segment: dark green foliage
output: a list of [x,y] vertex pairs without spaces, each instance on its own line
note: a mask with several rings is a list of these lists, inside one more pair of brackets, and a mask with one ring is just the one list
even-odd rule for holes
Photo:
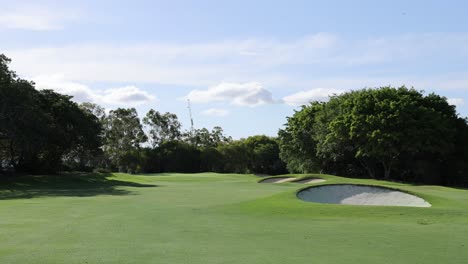
[[11,59],[10,59],[3,54],[0,54],[0,84],[3,88],[5,85],[5,87],[12,83],[17,77],[15,72],[11,71],[8,67],[8,65],[11,61]]
[[[49,90],[38,91],[34,89],[34,84],[25,80],[18,78],[15,73],[8,70],[8,59],[2,55],[0,59],[0,76],[1,80],[0,93],[0,171],[5,170],[21,171],[34,173],[55,172],[63,169],[64,163],[73,164],[79,164],[83,167],[93,165],[89,163],[89,156],[99,154],[101,126],[98,119],[93,115],[83,110],[75,103],[71,101],[71,97],[59,94]],[[83,157],[88,156],[88,160]]]
[[219,145],[217,148],[219,154],[218,159],[223,167],[219,167],[214,171],[223,172],[246,173],[271,174],[281,174],[286,172],[285,163],[282,162],[279,157],[279,148],[276,139],[261,135],[253,136],[246,139],[237,140],[227,143]]
[[256,136],[252,136],[246,139],[244,143],[247,149],[247,154],[250,160],[248,164],[248,168],[250,172],[262,174],[279,174],[286,173],[286,167],[284,162],[279,159],[279,147],[276,139],[271,138],[263,135]]
[[190,144],[184,142],[176,141],[169,141],[163,143],[158,149],[160,160],[161,167],[160,172],[200,172],[200,150],[196,147]]
[[320,159],[317,156],[317,152],[316,147],[317,143],[316,139],[319,132],[320,132],[319,125],[323,123],[318,121],[323,120],[323,116],[319,117],[317,113],[323,113],[324,104],[313,101],[309,107],[303,106],[301,110],[295,112],[293,116],[287,118],[288,121],[286,129],[279,130],[278,137],[280,152],[280,156],[283,161],[287,163],[288,170],[293,173],[305,173],[318,172],[321,167]]
[[42,111],[39,98],[39,93],[36,91],[31,83],[18,79],[16,80],[4,81],[0,89],[0,158],[2,167],[9,168],[17,170],[34,160],[41,148],[47,144],[47,137],[49,130],[47,123],[49,120],[48,116]]
[[102,128],[98,119],[92,114],[83,110],[75,103],[71,101],[71,97],[59,94],[49,90],[40,91],[40,103],[48,119],[48,126],[47,141],[43,149],[41,163],[43,167],[42,170],[49,170],[52,172],[57,171],[62,161],[66,161],[71,165],[75,165],[79,169],[86,169],[90,170],[95,165],[93,162],[94,157],[100,153],[101,140],[100,136]]
[[141,149],[140,154],[141,152],[141,161],[140,166],[141,172],[150,173],[157,173],[161,172],[161,161],[158,149],[148,148],[150,147],[146,147]]
[[246,154],[248,153],[248,149],[246,145],[243,140],[237,140],[227,144],[223,144],[218,147],[218,149],[222,156],[223,172],[244,173],[249,173],[249,167],[250,157]]
[[200,172],[223,172],[224,170],[224,166],[223,157],[222,153],[217,149],[219,148],[211,147],[203,147],[205,148],[200,148]]
[[[346,93],[342,95],[331,97],[329,103],[314,103],[304,107],[288,120],[287,127],[279,132],[281,156],[287,163],[290,171],[306,172],[315,165],[321,170],[352,176],[363,176],[363,169],[369,177],[433,183],[448,183],[460,178],[467,162],[466,151],[467,126],[465,121],[457,116],[454,106],[449,105],[444,97],[433,94],[425,95],[413,89],[385,87],[377,89],[365,89]],[[456,167],[458,171],[451,170],[447,167]],[[446,171],[452,172],[447,176]]]

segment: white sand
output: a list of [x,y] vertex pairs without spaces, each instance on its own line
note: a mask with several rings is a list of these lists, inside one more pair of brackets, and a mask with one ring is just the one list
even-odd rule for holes
[[309,188],[299,192],[297,196],[302,200],[307,201],[321,203],[346,204],[357,205],[374,205],[397,206],[431,207],[431,205],[423,199],[419,197],[403,192],[390,189],[371,186],[367,186],[347,184],[340,184],[338,185],[325,185]]
[[308,178],[310,179],[306,179],[295,181],[293,182],[295,183],[308,184],[324,182],[327,180],[316,178]]
[[270,178],[260,181],[260,183],[280,183],[289,182],[294,180],[297,178],[291,177],[278,177],[276,178]]

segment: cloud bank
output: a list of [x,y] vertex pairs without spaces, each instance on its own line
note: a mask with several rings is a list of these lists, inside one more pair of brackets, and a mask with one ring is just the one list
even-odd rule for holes
[[73,96],[73,100],[77,102],[92,102],[100,104],[109,105],[136,106],[152,102],[157,98],[146,91],[140,89],[135,86],[128,86],[113,88],[102,90],[94,90],[86,85],[67,80],[63,75],[44,75],[33,78],[33,80],[36,84],[36,89],[51,89],[59,93]]

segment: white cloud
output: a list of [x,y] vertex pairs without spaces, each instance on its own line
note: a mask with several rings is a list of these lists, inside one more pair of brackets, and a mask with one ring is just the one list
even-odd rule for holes
[[234,83],[224,82],[214,86],[213,86],[205,90],[192,90],[185,98],[197,103],[203,103],[227,101],[235,105],[244,106],[255,106],[272,103],[274,102],[271,92],[263,88],[261,84],[256,82],[240,83]]
[[32,5],[33,6],[23,6],[25,5],[12,8],[4,8],[0,13],[0,28],[15,29],[38,31],[58,30],[63,29],[66,23],[76,20],[79,18],[77,10],[72,11],[64,9],[55,9]]
[[126,86],[124,87],[107,89],[102,92],[100,96],[102,101],[108,104],[131,105],[139,105],[143,104],[148,103],[156,99],[155,97],[147,92],[140,89],[134,86]]
[[230,112],[224,109],[214,108],[209,108],[211,109],[207,109],[203,111],[202,110],[202,114],[208,116],[215,116],[220,117],[227,116],[229,113]]
[[330,96],[336,94],[340,94],[344,92],[343,90],[335,89],[315,88],[317,89],[313,89],[306,91],[301,91],[287,96],[283,98],[283,102],[289,105],[296,106],[304,105],[307,104],[312,101],[328,101],[329,97]]
[[73,100],[77,102],[92,102],[105,105],[113,105],[136,106],[154,101],[156,97],[145,91],[133,86],[129,86],[99,90],[94,90],[86,85],[65,79],[64,75],[57,74],[55,75],[44,75],[33,78],[33,80],[36,84],[37,89],[51,89],[59,93],[73,96]]
[[464,105],[464,99],[462,98],[449,98],[448,101],[449,104],[451,105],[458,106],[456,107]]

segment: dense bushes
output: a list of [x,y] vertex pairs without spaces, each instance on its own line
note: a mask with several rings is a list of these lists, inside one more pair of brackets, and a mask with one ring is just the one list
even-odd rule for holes
[[[149,147],[141,149],[141,164],[135,172],[159,173],[160,172],[203,172],[240,173],[279,174],[286,172],[285,165],[279,158],[279,149],[275,140],[265,136],[250,137],[246,140],[238,140],[227,143],[220,144],[215,147],[198,147],[192,144],[181,141],[166,141],[156,148]],[[256,144],[252,144],[258,138],[262,138],[262,142]]]

